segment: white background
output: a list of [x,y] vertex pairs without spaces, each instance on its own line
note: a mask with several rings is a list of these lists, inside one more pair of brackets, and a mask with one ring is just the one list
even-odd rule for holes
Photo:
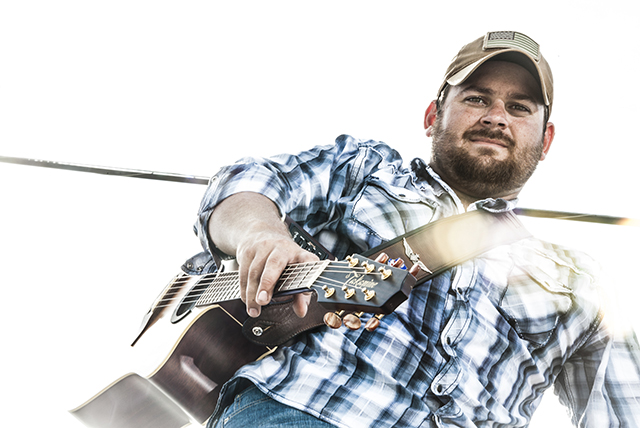
[[[640,218],[637,184],[639,94],[637,33],[638,9],[627,1],[450,2],[418,1],[236,1],[23,1],[0,5],[0,155],[205,176],[244,155],[263,155],[295,151],[331,142],[342,133],[385,141],[398,149],[406,159],[429,156],[429,142],[422,127],[423,112],[434,95],[449,61],[462,45],[492,30],[518,30],[538,41],[555,74],[556,94],[552,119],[558,131],[551,152],[521,196],[521,206],[526,207]],[[115,177],[0,163],[0,265],[2,276],[2,427],[81,426],[68,412],[122,374],[135,370],[133,351],[128,347],[147,308],[187,257],[200,250],[192,228],[204,186]],[[546,239],[584,249],[601,260],[627,314],[638,328],[637,292],[638,228],[525,219],[531,231]],[[531,426],[569,426],[563,410],[558,410],[550,393]]]

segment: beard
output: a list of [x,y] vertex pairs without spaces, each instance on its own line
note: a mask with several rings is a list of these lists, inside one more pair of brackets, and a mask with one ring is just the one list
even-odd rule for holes
[[[458,139],[453,132],[442,129],[439,117],[433,125],[432,158],[432,164],[434,168],[448,184],[468,195],[480,198],[498,197],[510,194],[521,189],[536,169],[543,151],[543,139],[533,148],[519,146],[514,140],[497,130],[484,129],[474,130],[467,130],[462,136],[463,145],[458,145]],[[499,140],[505,143],[509,152],[507,158],[502,160],[495,158],[495,149],[488,147],[477,147],[477,154],[470,153],[465,143],[475,137],[481,137]]]

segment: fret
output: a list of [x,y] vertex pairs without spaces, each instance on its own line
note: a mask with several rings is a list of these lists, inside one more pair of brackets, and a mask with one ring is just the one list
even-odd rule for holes
[[238,272],[221,272],[214,277],[196,302],[196,306],[198,307],[210,305],[219,302],[226,301],[240,298],[239,280],[239,276]]
[[287,268],[279,281],[281,284],[277,289],[279,292],[296,290],[306,288],[310,288],[315,282],[331,261],[322,261],[320,262],[308,263],[293,265]]
[[[208,306],[216,303],[240,298],[239,274],[236,270],[231,272],[221,272],[217,274],[208,275],[203,278],[197,283],[196,287],[205,289],[196,302],[196,307]],[[296,264],[288,266],[284,271],[276,285],[276,292],[292,291],[305,288],[310,288],[330,262],[326,261]]]

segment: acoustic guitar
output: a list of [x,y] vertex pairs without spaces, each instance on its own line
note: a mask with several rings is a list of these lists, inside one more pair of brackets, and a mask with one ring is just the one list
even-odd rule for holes
[[[141,332],[133,343],[149,341],[151,336],[158,336],[175,344],[159,367],[146,378],[132,372],[120,378],[71,412],[87,426],[97,428],[175,428],[187,426],[193,421],[202,424],[213,414],[221,387],[243,365],[263,358],[274,352],[277,347],[260,345],[243,335],[243,324],[248,318],[245,305],[240,299],[239,272],[223,270],[215,273],[197,276],[179,273],[165,288],[144,318]],[[328,310],[341,310],[382,314],[390,313],[407,298],[416,279],[406,270],[395,268],[358,256],[353,256],[344,261],[324,261],[291,265],[286,268],[276,286],[274,297],[313,290],[313,299]]]

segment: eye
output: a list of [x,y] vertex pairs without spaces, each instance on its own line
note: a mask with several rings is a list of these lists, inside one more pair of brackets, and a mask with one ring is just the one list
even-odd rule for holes
[[470,96],[464,99],[464,100],[472,104],[482,105],[486,105],[487,104],[485,99],[483,97],[479,96]]
[[532,109],[527,106],[522,104],[514,104],[510,107],[514,110],[519,113],[531,113]]

